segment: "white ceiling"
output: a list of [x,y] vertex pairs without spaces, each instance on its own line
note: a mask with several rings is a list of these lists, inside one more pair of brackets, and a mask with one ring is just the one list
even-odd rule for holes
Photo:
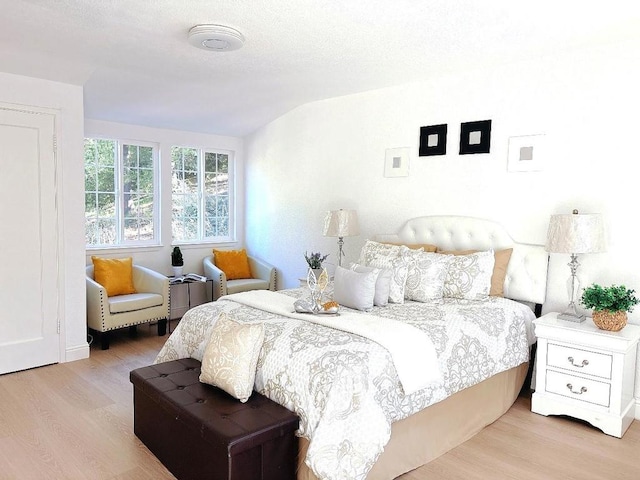
[[[415,81],[447,72],[541,56],[603,42],[617,41],[640,35],[640,2],[633,0],[535,0],[77,0],[0,0],[0,71],[83,85],[86,118],[241,137],[306,102]],[[240,30],[247,40],[243,48],[234,52],[214,53],[195,48],[187,43],[187,31],[196,24],[223,24]]]

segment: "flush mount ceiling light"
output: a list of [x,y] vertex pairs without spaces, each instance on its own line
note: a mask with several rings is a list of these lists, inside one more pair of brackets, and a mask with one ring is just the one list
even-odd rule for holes
[[195,47],[210,51],[229,51],[238,49],[242,47],[244,43],[244,37],[240,32],[232,28],[220,25],[197,25],[190,29],[188,36],[189,43]]

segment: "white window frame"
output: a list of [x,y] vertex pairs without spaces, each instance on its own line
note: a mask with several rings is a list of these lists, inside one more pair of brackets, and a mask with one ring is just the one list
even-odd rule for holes
[[[116,229],[117,241],[112,244],[97,244],[93,245],[85,244],[86,250],[105,250],[122,248],[160,246],[161,214],[160,167],[160,147],[158,143],[135,140],[92,135],[84,138],[89,139],[115,142],[116,148],[115,167],[115,179],[116,213]],[[153,226],[153,238],[146,240],[126,240],[125,235],[123,199],[124,191],[124,162],[122,156],[122,145],[145,147],[152,147],[153,181],[154,197],[152,218]]]
[[[236,208],[236,170],[235,151],[231,150],[216,148],[202,147],[191,145],[183,145],[173,144],[169,153],[172,179],[173,179],[173,148],[179,148],[192,149],[197,151],[198,175],[198,213],[197,238],[189,240],[177,239],[174,237],[173,226],[173,188],[171,191],[171,232],[172,244],[188,245],[233,243],[236,242],[236,219],[237,215]],[[226,236],[204,237],[204,223],[205,201],[204,188],[205,154],[208,153],[228,155],[228,171],[229,205],[228,209],[229,213],[229,225],[228,230],[229,234]]]

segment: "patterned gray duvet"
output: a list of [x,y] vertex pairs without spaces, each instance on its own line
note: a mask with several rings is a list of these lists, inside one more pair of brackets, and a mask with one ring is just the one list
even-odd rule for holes
[[[240,322],[262,322],[265,326],[265,338],[256,373],[255,390],[297,413],[300,418],[299,435],[310,440],[306,463],[321,480],[364,479],[390,438],[391,424],[491,376],[529,361],[529,346],[534,340],[532,322],[535,316],[528,306],[502,298],[491,297],[482,302],[446,298],[442,304],[408,302],[373,308],[372,314],[408,323],[427,333],[435,346],[443,380],[405,397],[389,353],[378,344],[360,336],[312,323],[273,314],[231,301],[221,301],[205,304],[188,311],[157,356],[156,363],[189,357],[201,360],[213,325],[223,310]],[[298,298],[307,294],[308,290],[301,288],[279,292]]]

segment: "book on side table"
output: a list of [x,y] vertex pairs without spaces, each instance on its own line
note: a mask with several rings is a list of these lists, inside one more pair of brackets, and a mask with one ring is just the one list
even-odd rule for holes
[[188,274],[176,277],[170,277],[170,284],[178,284],[188,282],[206,282],[208,277],[193,273],[188,273]]

